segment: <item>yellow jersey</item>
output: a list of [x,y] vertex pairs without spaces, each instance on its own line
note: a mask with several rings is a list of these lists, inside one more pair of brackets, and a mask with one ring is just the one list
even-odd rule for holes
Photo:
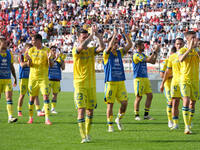
[[[161,67],[160,72],[164,72],[163,73],[166,71],[168,62],[168,59],[165,59],[162,63]],[[169,78],[165,81],[165,85],[169,86],[170,87],[171,82],[172,78]],[[172,76],[172,72],[169,76],[170,77]]]
[[95,68],[95,53],[96,47],[90,47],[87,49],[82,50],[80,53],[77,53],[76,47],[74,47],[72,51],[73,59],[73,64],[74,82],[74,87],[78,87],[76,86],[88,88],[96,87],[96,83]]
[[28,50],[28,54],[32,60],[32,65],[31,63],[30,70],[29,79],[37,79],[39,80],[48,79],[48,67],[49,69],[48,58],[47,53],[51,52],[50,51],[50,49],[46,47],[41,48],[43,49],[38,49],[35,47],[33,47]]
[[175,83],[179,83],[180,81],[180,64],[179,60],[178,55],[179,54],[175,53],[171,55],[170,55],[168,59],[167,68],[172,69],[173,78],[173,82]]
[[[180,80],[181,78],[181,82],[195,81],[199,81],[199,58],[198,53],[194,50],[196,49],[192,49],[187,56],[181,63],[180,61],[181,70],[180,68],[181,75]],[[179,56],[183,55],[188,49],[189,48],[184,47],[179,50]]]

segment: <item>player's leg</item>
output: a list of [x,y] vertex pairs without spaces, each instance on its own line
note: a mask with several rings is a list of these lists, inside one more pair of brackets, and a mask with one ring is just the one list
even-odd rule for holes
[[140,102],[142,99],[143,89],[144,89],[141,79],[136,78],[135,80],[134,78],[134,87],[135,97],[136,97],[134,102],[134,106],[135,120],[141,120],[139,116],[139,110]]
[[19,84],[20,88],[19,86],[20,90],[20,95],[18,101],[18,116],[22,116],[22,110],[23,100],[28,89],[28,79],[20,79],[20,86]]
[[91,141],[90,132],[92,124],[93,116],[93,110],[97,107],[96,96],[96,87],[92,87],[94,88],[89,88],[87,91],[86,107],[86,113],[85,128],[87,130],[85,130],[87,142],[90,142]]
[[105,83],[104,96],[104,100],[107,105],[107,118],[108,132],[114,132],[113,123],[113,107],[115,99],[116,85],[110,82],[106,82],[108,83]]
[[22,116],[22,110],[23,100],[25,95],[21,95],[21,93],[18,100],[18,108],[17,106],[18,112],[18,116]]
[[107,103],[107,120],[108,128],[108,132],[114,132],[113,123],[113,105],[115,104],[111,103]]
[[78,108],[78,123],[80,134],[82,139],[81,143],[86,143],[87,142],[85,130],[85,108]]
[[58,93],[53,93],[53,95],[51,103],[51,113],[56,114],[57,114],[57,113],[55,109],[57,102],[57,97]]
[[36,96],[30,96],[29,105],[29,121],[26,123],[31,124],[33,123],[33,115],[34,105],[34,101]]
[[178,126],[179,112],[179,108],[180,98],[178,97],[173,97],[172,100],[172,111],[173,121],[173,125],[172,130],[177,129],[178,129],[179,125]]
[[182,100],[183,98],[183,105],[182,110],[183,118],[185,126],[185,130],[184,133],[186,134],[190,134],[191,132],[189,128],[189,108],[190,98],[191,92],[191,88],[189,84],[182,83],[181,85],[180,83],[181,93],[183,97]]
[[85,127],[85,118],[86,104],[85,99],[86,101],[86,95],[83,94],[87,94],[86,93],[84,89],[77,86],[78,87],[74,87],[75,91],[74,92],[74,98],[78,113],[78,117],[77,120],[79,128],[80,134],[82,139],[81,143],[85,143],[87,142],[86,138]]
[[7,106],[8,118],[8,123],[13,123],[17,121],[17,118],[14,118],[13,115],[13,108],[12,93],[12,85],[10,80],[10,83],[6,84],[4,89],[6,97],[7,102]]
[[40,97],[36,96],[34,101],[35,107],[36,105],[37,116],[41,117],[39,116],[45,116],[45,113],[41,111],[40,107],[40,103],[39,98]]
[[145,109],[143,110],[145,110],[144,115],[144,119],[149,120],[153,120],[153,119],[149,114],[150,109],[153,97],[153,94],[151,93],[147,93],[146,96],[147,96],[145,105]]
[[195,110],[195,108],[196,100],[190,100],[189,109],[189,125],[191,129],[192,125],[192,120],[194,116]]
[[56,110],[55,109],[57,102],[57,96],[60,91],[60,81],[54,81],[53,90],[53,94],[51,104],[51,113],[56,114],[57,114]]
[[128,95],[126,90],[125,83],[123,82],[119,84],[118,85],[117,96],[117,100],[120,104],[121,102],[121,107],[119,109],[118,115],[116,119],[115,120],[115,121],[117,125],[119,130],[122,130],[123,129],[122,125],[120,121],[124,116],[127,108],[128,102]]
[[145,78],[143,82],[144,82],[144,93],[146,93],[146,100],[145,107],[144,111],[145,109],[144,115],[144,119],[149,120],[153,120],[153,119],[149,114],[150,109],[153,97],[151,86],[150,82],[148,78]]
[[195,106],[196,102],[199,98],[199,86],[198,81],[194,82],[193,80],[192,85],[191,99],[189,107],[189,125],[191,129],[192,125],[192,120],[194,116],[195,112]]
[[187,97],[183,97],[183,107],[182,108],[183,118],[185,126],[185,132],[183,133],[188,134],[190,134],[189,125],[189,109],[190,97],[186,96]]
[[170,129],[173,125],[172,112],[172,100],[171,100],[169,101],[168,101],[166,110],[168,119],[168,126]]
[[41,92],[43,96],[44,105],[45,113],[45,123],[46,125],[50,125],[52,124],[49,119],[50,112],[50,108],[49,103],[50,105],[49,96],[49,80],[47,79],[43,79],[45,80],[39,81],[39,85]]
[[39,94],[39,86],[38,81],[34,80],[29,80],[29,82],[28,87],[30,96],[29,105],[29,121],[26,123],[32,124],[33,122],[33,118],[34,104],[35,99]]
[[142,96],[138,96],[138,94],[135,99],[134,106],[135,120],[139,120],[137,121],[141,120],[139,116],[139,111],[140,101],[142,100]]
[[173,125],[172,114],[172,102],[170,88],[171,88],[169,84],[169,83],[166,82],[164,86],[164,90],[165,96],[167,100],[167,105],[166,109],[168,120],[168,126],[170,129]]
[[90,142],[91,141],[90,132],[92,123],[93,115],[93,109],[87,109],[86,112],[86,116],[85,125],[86,131],[85,129],[86,133],[85,131],[87,141]]

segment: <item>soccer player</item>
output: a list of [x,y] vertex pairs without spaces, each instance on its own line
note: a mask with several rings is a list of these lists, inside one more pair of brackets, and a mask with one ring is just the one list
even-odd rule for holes
[[[90,131],[93,115],[93,109],[96,108],[97,103],[96,102],[96,86],[95,65],[95,55],[104,50],[105,47],[101,36],[98,34],[96,26],[92,26],[91,34],[89,35],[87,30],[81,29],[79,30],[78,35],[78,42],[76,46],[75,45],[72,51],[74,64],[74,97],[76,105],[78,109],[78,123],[82,139],[81,143],[85,143],[90,141],[89,133]],[[99,47],[88,47],[88,45],[92,40],[94,35],[98,38]],[[86,121],[85,118],[85,112],[86,114]]]
[[185,33],[185,37],[187,42],[187,46],[180,49],[179,52],[180,70],[180,84],[181,92],[183,99],[183,105],[182,110],[185,127],[184,133],[187,134],[191,134],[191,122],[193,118],[195,111],[195,104],[199,97],[199,51],[198,44],[198,40],[196,37],[196,32],[192,31],[189,31]]
[[[178,108],[180,101],[181,96],[180,89],[180,64],[178,56],[178,51],[177,52],[171,55],[168,60],[167,68],[160,87],[162,93],[162,90],[163,92],[165,82],[170,75],[173,74],[173,76],[171,84],[171,90],[170,90],[172,101],[172,105],[173,127],[171,129],[173,130],[178,129],[179,125],[178,127],[179,110]],[[175,48],[178,50],[181,49],[184,45],[184,40],[181,38],[176,38],[175,44]]]
[[140,116],[139,115],[139,108],[140,102],[142,99],[143,94],[146,94],[147,97],[145,105],[144,119],[147,120],[153,120],[153,119],[149,114],[149,110],[151,105],[152,99],[153,98],[152,91],[149,79],[148,80],[147,67],[147,63],[155,64],[157,56],[158,50],[159,52],[160,47],[159,45],[155,45],[154,48],[155,49],[151,56],[147,57],[143,52],[144,52],[144,43],[142,40],[138,40],[137,42],[136,40],[135,46],[137,50],[137,51],[133,56],[133,70],[134,76],[133,74],[134,82],[134,90],[136,98],[134,103],[135,119],[136,120],[141,120]]
[[128,51],[132,46],[132,43],[130,39],[126,33],[125,35],[125,30],[124,27],[122,31],[128,43],[124,48],[119,49],[118,44],[118,39],[116,39],[117,33],[117,29],[114,29],[114,33],[110,41],[108,48],[104,51],[103,55],[103,59],[105,76],[105,93],[104,100],[107,105],[107,116],[108,132],[112,132],[114,131],[113,124],[113,107],[115,100],[116,99],[121,105],[117,118],[115,120],[119,130],[122,130],[122,126],[120,122],[124,115],[127,107],[127,102],[128,98],[126,89],[125,84],[125,76],[123,63],[122,58]]
[[50,125],[52,124],[49,119],[49,87],[48,70],[49,66],[52,66],[53,64],[52,60],[50,58],[52,54],[51,53],[49,48],[45,47],[42,46],[42,37],[40,34],[36,34],[32,37],[32,41],[33,47],[29,49],[27,54],[26,55],[27,63],[30,68],[29,80],[28,85],[28,89],[30,94],[29,109],[29,119],[28,123],[31,124],[33,123],[33,117],[34,99],[39,95],[39,91],[40,89],[43,96],[45,111],[45,124]]
[[13,115],[13,110],[12,93],[12,89],[11,72],[14,78],[14,82],[13,86],[15,86],[17,85],[17,81],[15,71],[13,64],[13,56],[11,52],[7,49],[7,44],[6,39],[4,36],[0,36],[0,94],[3,92],[5,92],[5,94],[7,102],[8,121],[8,123],[13,123],[17,121],[17,118],[14,118]]
[[[164,84],[164,90],[165,96],[167,100],[167,110],[166,108],[168,119],[168,127],[171,128],[172,128],[173,124],[172,117],[172,101],[170,92],[172,77],[172,73],[171,73],[166,80]],[[164,78],[164,75],[166,71],[168,62],[168,58],[166,58],[163,62],[161,67],[160,74],[161,78]],[[176,48],[174,46],[171,50],[171,54],[175,53],[176,52]]]
[[60,50],[58,53],[57,51],[57,47],[55,46],[53,46],[50,48],[52,53],[52,57],[51,58],[53,62],[53,66],[51,67],[49,67],[49,82],[50,92],[52,88],[52,94],[53,96],[51,104],[51,113],[56,114],[57,114],[57,111],[56,113],[55,108],[57,101],[57,96],[60,91],[60,80],[62,79],[61,75],[62,75],[61,69],[63,70],[65,69],[65,65],[64,61],[61,57]]
[[[24,54],[20,54],[22,55],[19,55],[19,72],[20,86],[19,84],[20,90],[20,95],[18,101],[18,116],[22,116],[22,110],[23,100],[27,91],[28,91],[28,82],[30,67],[27,66],[29,66],[29,62],[25,61],[27,59],[23,58],[26,56]],[[35,98],[35,103],[38,117],[39,116],[44,116],[44,113],[42,113],[40,108],[39,101],[38,97]],[[32,44],[26,43],[25,46],[25,52],[23,53],[27,53],[28,51],[32,46]]]

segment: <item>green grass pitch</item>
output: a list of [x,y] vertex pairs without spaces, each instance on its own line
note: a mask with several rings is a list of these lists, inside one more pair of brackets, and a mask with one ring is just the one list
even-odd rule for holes
[[[50,117],[53,125],[49,126],[45,125],[43,117],[38,117],[34,113],[34,123],[31,125],[26,123],[28,120],[28,96],[25,97],[23,108],[23,117],[20,118],[16,124],[7,124],[7,115],[5,98],[3,94],[0,103],[0,150],[80,150],[122,150],[186,150],[199,149],[200,138],[199,107],[199,103],[197,103],[194,120],[193,134],[189,135],[184,135],[184,128],[181,110],[180,113],[180,129],[176,131],[170,131],[167,125],[166,106],[166,101],[163,94],[154,94],[154,96],[150,113],[156,120],[146,121],[147,120],[135,121],[134,119],[133,102],[135,98],[133,94],[129,94],[129,103],[126,115],[125,116],[122,121],[124,127],[124,131],[118,131],[116,124],[114,124],[115,133],[108,133],[106,123],[106,105],[103,100],[103,93],[97,93],[98,108],[95,110],[93,124],[91,132],[92,142],[90,143],[80,144],[81,139],[80,138],[77,122],[77,113],[74,104],[72,92],[61,92],[58,98],[58,103],[56,109],[59,113]],[[14,115],[17,116],[17,101],[19,94],[18,92],[14,92],[13,96],[14,106]],[[144,96],[140,106],[140,115],[143,116],[144,110]],[[114,107],[115,116],[116,116],[119,106],[117,102]],[[181,104],[179,108],[181,108],[182,102]]]

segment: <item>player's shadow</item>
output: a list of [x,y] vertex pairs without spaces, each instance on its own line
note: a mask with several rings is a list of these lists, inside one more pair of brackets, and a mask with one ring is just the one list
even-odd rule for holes
[[[166,122],[156,122],[152,121],[148,122],[144,121],[146,122],[140,122],[136,121],[138,122],[123,122],[123,124],[132,124],[141,125],[154,124],[159,124],[157,125],[162,124],[166,124]],[[107,122],[95,122],[97,121],[93,122],[93,124],[107,124]]]
[[[153,143],[151,142],[155,143],[159,143],[157,142],[164,143],[169,143],[167,142],[174,143],[183,143],[187,142],[188,144],[188,142],[195,143],[199,143],[200,141],[200,140],[191,140],[185,139],[187,140],[145,140],[145,142],[148,142]],[[189,135],[191,136],[194,134]]]

